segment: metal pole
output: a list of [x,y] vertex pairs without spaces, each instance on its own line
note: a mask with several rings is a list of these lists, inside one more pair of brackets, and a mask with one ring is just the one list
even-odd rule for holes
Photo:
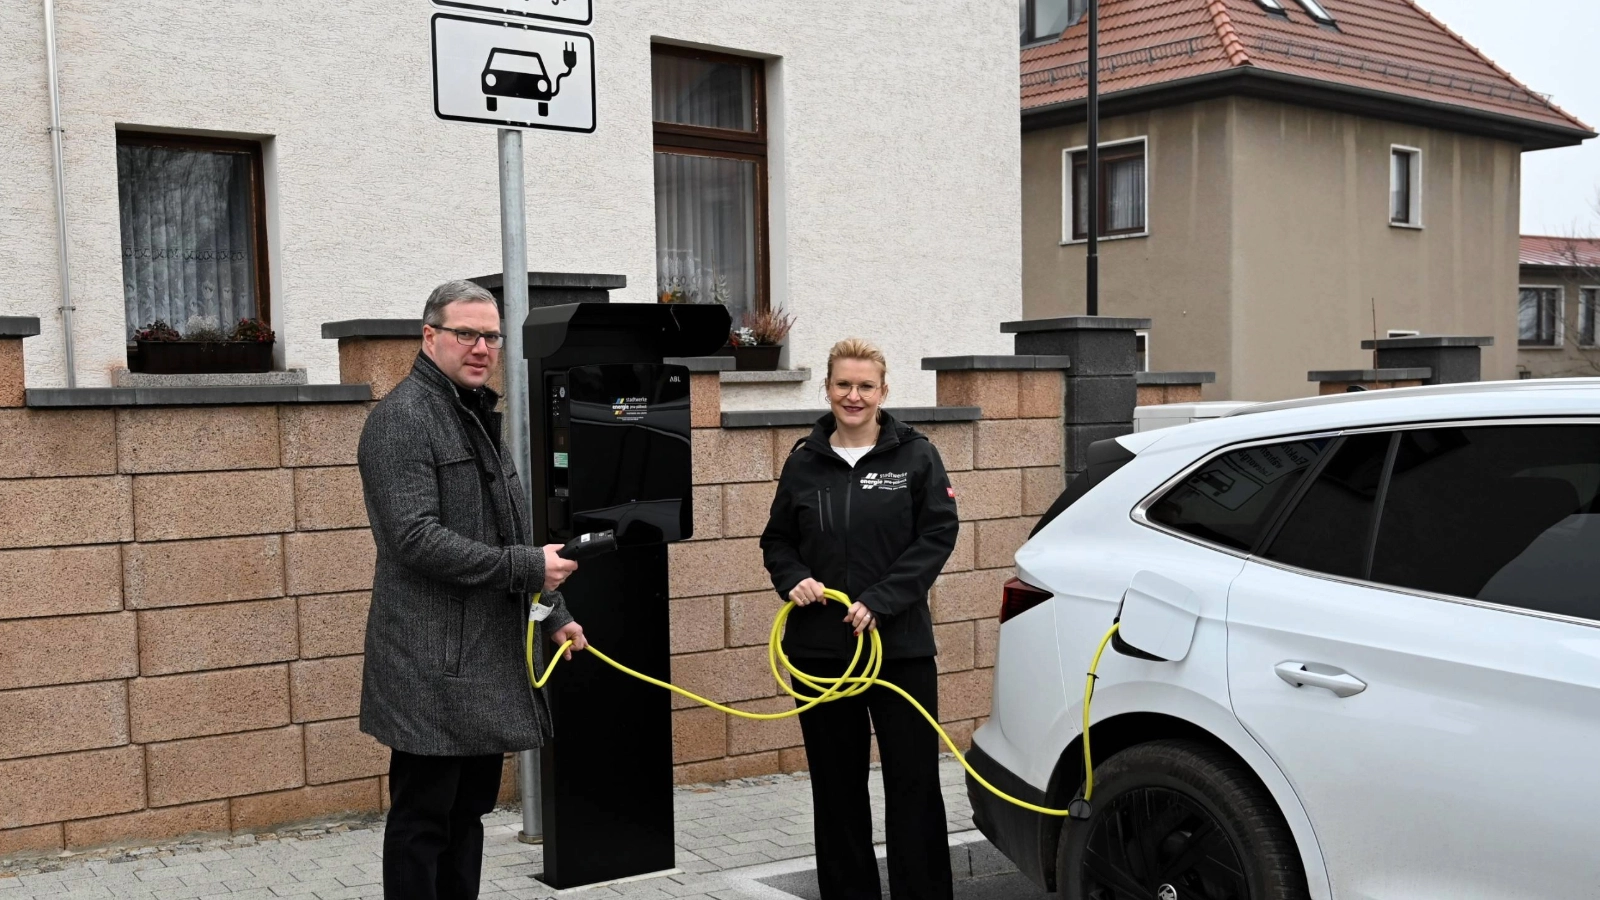
[[1086,309],[1089,316],[1099,316],[1099,276],[1098,240],[1100,225],[1099,164],[1098,43],[1098,0],[1088,0],[1088,94],[1087,105],[1088,127],[1087,172],[1087,206]]
[[[522,328],[528,314],[528,297],[522,131],[501,128],[498,133],[498,160],[501,209],[502,252],[502,294],[505,341],[502,357],[509,443],[521,485],[528,486],[530,473],[526,362],[524,358]],[[519,773],[523,825],[518,839],[526,844],[542,842],[542,801],[540,795],[540,754],[528,749],[519,755]]]
[[66,218],[67,210],[64,188],[63,148],[56,52],[55,13],[53,0],[44,0],[48,81],[51,117],[50,133],[52,138],[54,166],[54,183],[58,216],[58,243],[61,290],[61,304],[59,309],[62,319],[67,388],[76,388],[73,322]]

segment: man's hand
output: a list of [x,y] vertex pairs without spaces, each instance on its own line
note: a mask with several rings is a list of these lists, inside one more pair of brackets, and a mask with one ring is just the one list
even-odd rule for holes
[[812,578],[806,578],[794,587],[789,594],[789,599],[797,605],[802,607],[814,602],[824,602],[824,585]]
[[588,647],[588,642],[584,636],[582,626],[575,622],[571,622],[554,633],[551,637],[552,642],[559,646],[571,640],[574,644],[564,655],[564,659],[568,661],[572,660],[572,651],[582,651]]
[[545,563],[544,591],[553,591],[560,587],[562,583],[579,568],[577,563],[560,557],[558,553],[562,548],[563,544],[546,544],[543,548]]
[[859,602],[853,602],[848,609],[843,621],[851,625],[856,635],[860,635],[865,631],[874,630],[877,624],[875,618],[869,609]]

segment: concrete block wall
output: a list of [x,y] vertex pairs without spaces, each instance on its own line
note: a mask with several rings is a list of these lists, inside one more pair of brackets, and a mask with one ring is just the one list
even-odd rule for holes
[[[46,409],[24,407],[20,365],[0,366],[0,592],[0,857],[159,839],[185,834],[257,830],[339,812],[377,812],[383,807],[387,752],[356,728],[363,638],[374,555],[354,463],[356,443],[368,403]],[[0,361],[20,359],[22,340],[0,340]]]
[[[1002,586],[1013,574],[1012,556],[1036,520],[1062,490],[1063,378],[1061,371],[941,371],[936,374],[939,406],[981,406],[981,420],[916,425],[936,444],[951,475],[962,523],[958,544],[930,597],[939,651],[940,718],[946,728],[964,749],[989,710]],[[758,542],[785,458],[809,427],[721,428],[719,382],[714,373],[693,375],[696,537],[670,548],[673,682],[703,695],[750,711],[774,712],[794,705],[770,675],[766,651],[772,621],[781,604],[762,565]],[[762,722],[732,718],[674,697],[675,778],[681,784],[805,769],[806,763],[797,720]]]
[[[355,446],[370,403],[44,409],[23,406],[21,340],[0,337],[0,566],[0,857],[164,839],[184,834],[253,831],[337,813],[382,811],[386,802],[387,751],[357,729],[362,650],[374,555],[355,467]],[[1002,584],[1012,575],[1011,555],[1062,487],[1064,380],[1061,371],[951,371],[936,375],[940,406],[982,406],[981,420],[920,425],[936,443],[951,472],[962,520],[959,544],[931,596],[940,649],[941,718],[964,747],[988,710]],[[673,680],[712,698],[763,712],[788,706],[768,672],[765,643],[780,602],[770,587],[757,545],[782,463],[803,428],[722,428],[717,375],[691,377],[697,539],[671,547]],[[675,778],[693,782],[806,768],[797,724],[739,721],[674,700]],[[387,390],[417,351],[415,339],[373,340],[341,350],[342,380]],[[516,798],[514,757],[508,757],[502,799]]]

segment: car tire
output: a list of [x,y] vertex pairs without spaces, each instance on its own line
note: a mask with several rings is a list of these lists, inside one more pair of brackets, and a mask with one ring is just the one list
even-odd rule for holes
[[1219,897],[1259,900],[1308,900],[1307,881],[1294,839],[1271,797],[1244,765],[1231,756],[1200,743],[1176,740],[1147,743],[1122,750],[1096,768],[1091,817],[1065,822],[1055,862],[1058,895],[1071,900],[1115,900],[1135,896],[1161,900],[1208,900]]

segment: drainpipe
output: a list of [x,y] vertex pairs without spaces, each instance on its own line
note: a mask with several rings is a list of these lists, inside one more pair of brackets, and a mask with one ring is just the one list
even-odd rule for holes
[[54,0],[44,0],[45,29],[51,120],[50,132],[52,137],[54,164],[54,183],[58,216],[58,237],[61,290],[61,314],[66,364],[66,380],[68,388],[76,388],[73,326],[67,234],[59,86],[57,76]]

